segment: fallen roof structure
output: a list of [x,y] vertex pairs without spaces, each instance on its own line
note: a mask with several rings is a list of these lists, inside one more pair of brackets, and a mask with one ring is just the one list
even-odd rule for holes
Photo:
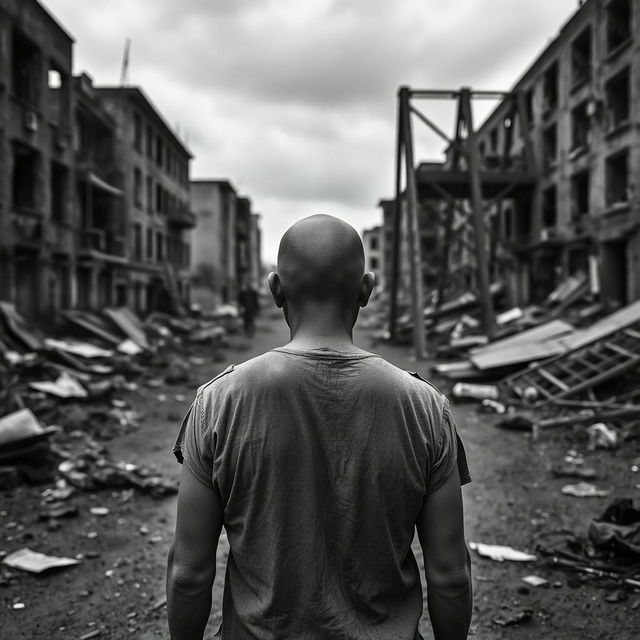
[[557,339],[553,342],[561,353],[523,371],[508,377],[498,384],[504,395],[525,399],[532,405],[539,406],[561,399],[572,397],[614,378],[640,364],[640,300],[600,320],[590,327]]

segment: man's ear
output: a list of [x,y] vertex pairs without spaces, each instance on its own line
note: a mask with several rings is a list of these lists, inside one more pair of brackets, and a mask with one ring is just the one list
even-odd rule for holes
[[359,307],[366,307],[368,303],[373,290],[375,285],[375,274],[372,272],[368,272],[363,275],[360,293],[358,300]]
[[277,308],[282,308],[284,302],[284,298],[280,279],[277,273],[273,272],[270,272],[267,279],[269,288],[273,297],[275,303]]

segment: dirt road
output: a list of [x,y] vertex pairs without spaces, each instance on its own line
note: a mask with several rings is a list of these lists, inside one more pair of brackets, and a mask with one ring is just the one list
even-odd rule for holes
[[[9,552],[24,546],[47,553],[80,558],[79,566],[38,577],[16,571],[0,573],[0,635],[1,639],[80,638],[119,639],[129,637],[143,640],[168,637],[163,603],[165,560],[174,525],[175,497],[161,500],[121,491],[78,494],[72,498],[80,516],[63,521],[56,531],[37,519],[42,487],[25,487],[0,495],[0,551]],[[559,431],[532,443],[528,434],[497,431],[494,417],[477,412],[474,405],[458,405],[453,408],[466,446],[474,483],[464,488],[468,540],[504,544],[528,551],[552,532],[568,529],[585,537],[590,519],[603,511],[608,498],[576,499],[559,493],[564,481],[550,477],[549,462],[561,459],[568,448],[581,446],[575,435]],[[475,596],[472,636],[483,639],[619,639],[636,638],[640,624],[640,595],[632,594],[626,601],[615,604],[604,601],[609,592],[593,582],[533,564],[499,563],[480,558],[472,552]],[[250,341],[234,336],[223,360],[192,367],[189,384],[162,389],[144,387],[128,400],[146,416],[139,430],[106,443],[114,458],[153,466],[176,479],[180,469],[169,454],[180,420],[188,407],[196,387],[233,362],[240,362],[287,341],[285,322],[272,316],[260,320],[255,337]],[[630,470],[631,460],[640,454],[637,445],[614,452],[582,452],[600,474],[599,483],[618,495],[633,496],[640,478]],[[372,345],[367,332],[356,332],[356,342],[404,368],[429,376],[428,364],[411,362],[406,348]],[[220,609],[227,544],[223,537],[219,550],[213,609],[206,638],[212,638],[220,623]],[[530,609],[532,619],[518,626],[501,627],[493,619]],[[557,584],[548,588],[527,587],[520,579],[533,573]],[[107,506],[107,516],[90,515],[91,506]],[[420,627],[425,638],[432,638],[426,617]]]

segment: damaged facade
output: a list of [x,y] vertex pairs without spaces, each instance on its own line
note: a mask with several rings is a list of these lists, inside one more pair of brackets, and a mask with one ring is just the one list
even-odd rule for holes
[[93,90],[116,121],[116,149],[124,193],[122,206],[128,214],[128,226],[125,246],[128,276],[128,296],[120,303],[130,306],[142,315],[155,310],[176,311],[190,300],[190,231],[195,225],[195,216],[190,210],[189,187],[189,165],[192,155],[169,126],[141,89],[137,87],[97,87]]
[[[640,229],[638,223],[640,196],[637,180],[640,164],[640,134],[637,127],[638,109],[640,102],[636,81],[640,73],[640,50],[635,45],[640,33],[640,10],[632,0],[587,0],[561,30],[558,36],[524,74],[512,90],[524,93],[529,124],[529,136],[533,145],[537,167],[536,183],[530,198],[509,201],[489,212],[489,223],[498,230],[503,245],[510,252],[509,287],[514,305],[539,302],[564,278],[582,273],[590,275],[592,291],[613,302],[623,305],[640,298]],[[503,101],[478,130],[479,148],[484,168],[494,167],[497,156],[502,153],[510,124],[507,101]],[[523,153],[522,137],[511,131],[508,155],[515,162]]]
[[140,89],[95,87],[87,73],[72,78],[72,39],[37,1],[1,0],[0,5],[0,121],[0,237],[1,298],[13,302],[22,314],[32,318],[65,308],[95,309],[128,305],[140,313],[175,310],[189,301],[190,230],[196,222],[189,208],[189,160],[191,156]]
[[76,294],[76,214],[73,195],[75,173],[72,137],[73,122],[72,71],[72,39],[56,21],[37,3],[14,0],[0,0],[0,168],[0,298],[15,302],[24,314],[30,316],[47,312],[59,305],[74,304]]
[[235,303],[238,298],[238,292],[244,281],[257,289],[263,286],[263,276],[260,256],[261,252],[261,232],[259,224],[259,215],[253,212],[251,199],[239,196],[231,181],[222,179],[191,181],[191,201],[197,220],[198,231],[193,237],[193,300],[207,310],[220,303]]
[[[191,303],[192,257],[192,235],[197,219],[191,208],[190,165],[193,156],[140,87],[95,85],[89,74],[72,75],[73,39],[36,0],[0,0],[0,239],[0,299],[13,303],[21,314],[32,320],[63,309],[95,310],[111,306],[127,306],[142,316],[154,311],[183,312]],[[229,219],[222,236],[206,240],[215,247],[216,256],[206,258],[224,265],[214,284],[220,300],[235,302],[240,281],[245,276],[256,282],[261,278],[259,221],[247,198],[237,198],[231,186]]]

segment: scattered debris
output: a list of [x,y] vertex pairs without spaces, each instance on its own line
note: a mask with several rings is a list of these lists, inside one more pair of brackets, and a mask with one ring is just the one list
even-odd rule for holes
[[507,561],[526,562],[537,560],[537,556],[520,551],[508,546],[486,544],[474,542],[470,542],[469,547],[477,552],[480,556],[489,558],[499,562]]
[[474,399],[481,400],[486,399],[497,400],[499,396],[498,387],[491,385],[484,385],[459,382],[453,386],[452,393],[453,397],[459,399]]
[[523,609],[525,610],[515,611],[503,614],[493,619],[493,622],[498,625],[504,627],[509,626],[513,626],[525,623],[531,620],[533,613],[530,609]]
[[539,576],[535,575],[530,575],[523,578],[522,577],[522,581],[528,585],[534,587],[548,586],[549,582],[545,579]]
[[586,431],[589,436],[589,449],[593,450],[596,448],[611,450],[617,448],[619,444],[619,440],[617,432],[601,422],[589,426]]
[[79,564],[78,560],[62,557],[48,556],[39,552],[35,552],[27,548],[22,548],[6,556],[2,562],[10,567],[33,573],[41,573],[50,569],[67,567]]
[[594,484],[583,482],[566,485],[562,487],[562,494],[579,498],[602,497],[606,497],[610,495],[610,490],[599,489]]

